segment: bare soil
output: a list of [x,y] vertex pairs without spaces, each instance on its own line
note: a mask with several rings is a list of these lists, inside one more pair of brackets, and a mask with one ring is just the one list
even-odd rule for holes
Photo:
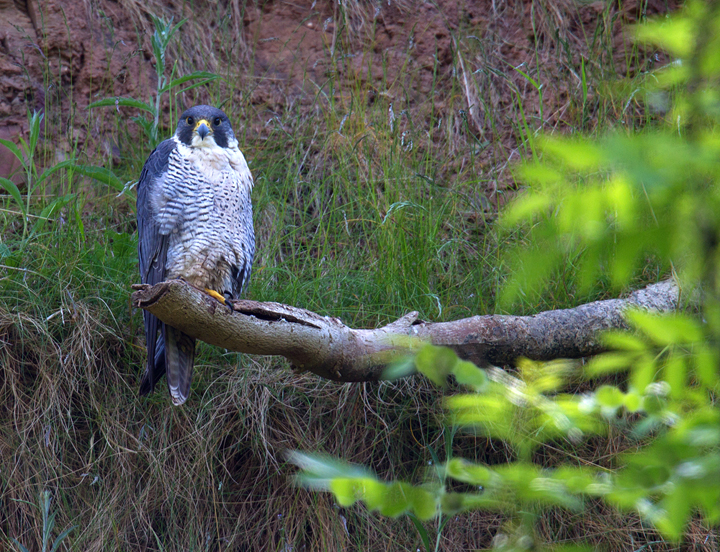
[[[462,95],[466,125],[478,138],[492,137],[495,153],[485,153],[486,166],[512,158],[518,147],[512,114],[518,94],[523,98],[526,117],[542,117],[547,128],[572,129],[574,114],[567,113],[570,98],[582,84],[577,70],[581,57],[590,56],[588,45],[599,31],[613,33],[611,59],[587,59],[587,64],[615,64],[623,73],[640,68],[627,67],[627,25],[647,14],[661,13],[676,6],[675,0],[575,3],[565,0],[547,2],[494,0],[418,2],[345,2],[342,10],[331,0],[195,3],[194,8],[166,0],[143,4],[127,1],[62,2],[58,0],[0,0],[0,137],[14,141],[27,132],[27,109],[46,111],[46,129],[53,129],[52,147],[56,158],[64,158],[76,147],[99,151],[117,162],[120,147],[108,134],[108,114],[83,109],[91,102],[110,95],[147,99],[157,83],[150,41],[152,26],[149,13],[189,20],[173,53],[183,69],[217,71],[236,83],[232,100],[249,94],[258,118],[244,122],[262,136],[268,110],[277,113],[297,104],[308,107],[330,74],[340,82],[334,93],[340,98],[353,89],[366,90],[368,103],[383,95],[397,101],[396,112],[424,107],[439,113],[462,110],[451,94]],[[0,175],[8,176],[18,165],[0,145]],[[537,88],[515,67],[530,75],[532,67],[545,69],[534,77],[543,90],[542,103]],[[342,48],[342,60],[330,54]]]

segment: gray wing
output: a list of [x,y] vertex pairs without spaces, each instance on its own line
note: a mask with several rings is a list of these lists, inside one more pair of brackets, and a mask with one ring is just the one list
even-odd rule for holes
[[242,293],[248,286],[251,275],[255,251],[255,239],[253,223],[252,204],[250,194],[252,187],[252,176],[248,169],[246,174],[241,174],[241,179],[249,179],[250,183],[241,185],[241,189],[247,189],[247,195],[244,199],[244,207],[242,210],[240,224],[241,229],[240,236],[242,253],[239,257],[239,265],[231,265],[232,289],[232,299],[239,299]]
[[168,241],[168,237],[160,234],[160,229],[153,219],[150,197],[155,186],[167,173],[170,154],[174,151],[176,144],[174,140],[165,140],[152,152],[144,165],[138,185],[137,200],[137,220],[139,239],[138,248],[141,277],[141,282],[153,285],[164,280]]
[[[175,141],[171,139],[164,141],[152,152],[144,165],[138,185],[137,201],[138,251],[142,283],[154,285],[164,280],[169,237],[161,234],[159,226],[154,222],[151,203],[151,195],[154,188],[167,172],[170,156],[176,146]],[[141,385],[140,394],[149,394],[165,371],[164,348],[162,325],[158,318],[143,310],[148,358],[147,367]]]

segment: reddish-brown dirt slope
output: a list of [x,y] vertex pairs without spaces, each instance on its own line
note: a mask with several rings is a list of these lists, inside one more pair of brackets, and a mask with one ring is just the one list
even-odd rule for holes
[[[46,110],[46,127],[57,131],[51,145],[58,157],[66,156],[71,149],[87,145],[91,151],[109,152],[118,146],[105,136],[106,118],[83,109],[93,100],[113,95],[147,99],[157,82],[149,39],[152,27],[149,13],[189,20],[169,57],[180,60],[181,70],[215,70],[235,85],[234,94],[248,94],[252,102],[278,112],[294,104],[309,105],[329,76],[337,77],[336,95],[363,89],[370,103],[380,94],[398,99],[404,109],[431,103],[436,112],[464,110],[462,119],[477,137],[490,137],[504,148],[502,157],[511,159],[516,140],[512,113],[519,95],[525,101],[525,116],[542,119],[545,126],[562,128],[568,123],[568,99],[581,85],[577,69],[595,35],[609,33],[620,71],[633,71],[625,62],[627,35],[622,26],[646,14],[662,12],[673,6],[659,0],[622,2],[622,7],[601,2],[579,4],[564,0],[551,2],[482,0],[461,2],[442,0],[433,3],[395,2],[345,2],[343,11],[331,0],[300,0],[296,2],[197,2],[194,8],[165,0],[143,4],[102,0],[91,3],[54,0],[0,0],[0,137],[13,140],[27,131],[26,110]],[[7,175],[16,165],[6,151],[0,148],[0,174]],[[514,67],[530,74],[542,66],[543,72],[534,75],[543,92],[542,103],[536,86]],[[601,65],[608,60],[589,59],[587,63]],[[263,121],[251,121],[262,134]],[[451,89],[462,101],[450,101]]]

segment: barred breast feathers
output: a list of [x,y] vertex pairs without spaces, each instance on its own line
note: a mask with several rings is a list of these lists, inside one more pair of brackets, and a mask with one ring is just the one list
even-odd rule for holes
[[150,196],[153,214],[161,235],[168,235],[179,228],[183,219],[196,211],[199,206],[195,203],[187,204],[187,198],[195,195],[198,183],[202,180],[212,185],[222,186],[229,179],[236,191],[248,198],[253,186],[253,179],[244,156],[237,146],[237,140],[232,140],[227,148],[214,147],[190,148],[174,137],[176,145],[170,156],[167,171],[155,179]]
[[[202,147],[188,147],[175,137],[178,152],[182,158],[190,162],[195,169],[202,173],[209,182],[219,182],[223,180],[222,173],[230,169],[235,171],[239,177],[234,179],[241,191],[248,193],[252,190],[253,184],[252,176],[244,156],[238,146],[238,141],[234,138],[230,139],[227,148],[218,147],[212,140],[210,146]],[[209,137],[204,141],[211,141]]]

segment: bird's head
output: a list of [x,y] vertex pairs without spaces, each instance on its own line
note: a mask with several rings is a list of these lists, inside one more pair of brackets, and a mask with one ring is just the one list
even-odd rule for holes
[[222,110],[206,105],[199,105],[186,110],[181,116],[175,133],[179,141],[190,147],[201,148],[210,148],[218,146],[222,148],[227,148],[230,142],[235,141],[234,134],[228,117]]

